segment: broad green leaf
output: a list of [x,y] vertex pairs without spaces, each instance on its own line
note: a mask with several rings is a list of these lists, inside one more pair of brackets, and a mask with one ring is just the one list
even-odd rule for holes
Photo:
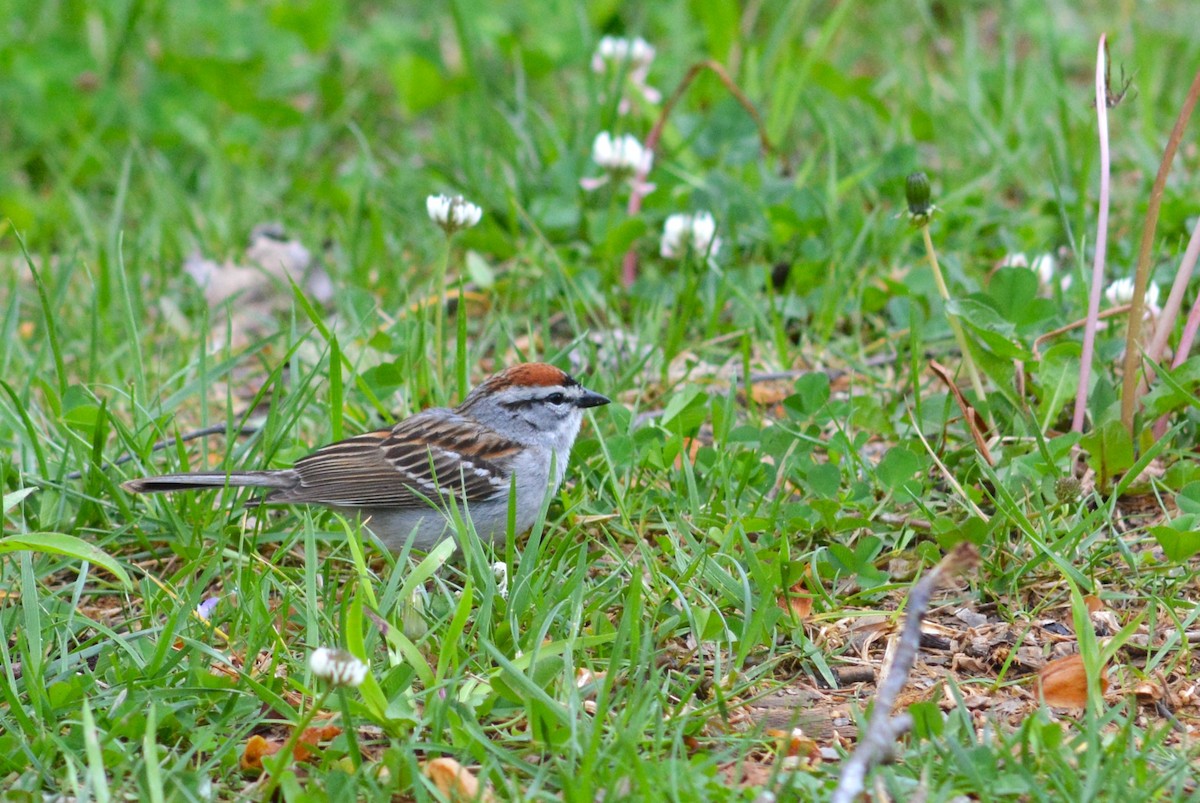
[[1200,481],[1195,481],[1189,483],[1179,490],[1175,498],[1176,505],[1182,514],[1200,514]]
[[946,304],[947,311],[958,319],[971,332],[975,335],[982,345],[998,357],[1026,361],[1032,360],[1032,353],[1014,338],[1015,327],[1012,323],[1004,319],[993,307],[974,298],[968,299],[953,299]]
[[1134,451],[1132,438],[1121,422],[1116,420],[1110,420],[1083,436],[1080,441],[1081,445],[1088,453],[1088,463],[1105,482],[1114,475],[1130,467],[1134,461]]
[[1035,378],[1039,394],[1038,420],[1043,430],[1048,429],[1060,413],[1066,403],[1074,398],[1077,389],[1081,347],[1077,342],[1064,342],[1053,346],[1046,351],[1035,372]]
[[1190,514],[1179,517],[1167,524],[1150,528],[1151,533],[1162,548],[1166,557],[1172,562],[1181,563],[1188,560],[1200,552],[1200,530],[1196,529],[1200,522],[1200,515]]
[[48,532],[32,532],[0,538],[0,554],[24,550],[60,555],[91,563],[106,570],[119,579],[126,588],[132,588],[132,583],[127,573],[115,559],[100,549],[76,537],[60,533]]

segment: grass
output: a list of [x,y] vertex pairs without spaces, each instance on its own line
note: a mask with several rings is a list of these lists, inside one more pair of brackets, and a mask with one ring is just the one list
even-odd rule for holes
[[[1178,729],[1195,727],[1195,515],[1199,512],[1194,362],[1159,376],[1143,418],[1171,415],[1166,438],[1129,437],[1118,423],[1122,318],[1099,333],[1087,434],[1068,435],[1081,332],[1072,331],[1032,351],[1034,338],[1084,316],[1099,167],[1090,86],[1097,37],[1106,30],[1135,87],[1112,114],[1113,164],[1109,278],[1131,274],[1151,175],[1200,57],[1197,11],[1185,3],[1129,8],[1114,18],[1060,4],[826,6],[784,3],[449,5],[18,3],[1,38],[0,209],[0,479],[5,511],[0,553],[0,784],[12,798],[253,799],[260,770],[241,766],[252,736],[280,745],[324,691],[305,663],[316,646],[344,646],[371,664],[369,682],[330,697],[315,721],[345,729],[276,775],[284,799],[438,798],[425,762],[452,757],[500,799],[826,799],[874,686],[839,684],[839,671],[882,665],[884,649],[912,579],[962,538],[981,545],[979,573],[943,596],[930,621],[947,645],[927,647],[912,686],[917,728],[869,781],[894,798],[1194,800],[1196,748]],[[382,553],[358,523],[306,508],[249,517],[235,491],[136,499],[118,487],[128,477],[183,469],[286,466],[315,446],[454,399],[495,368],[535,357],[570,367],[617,402],[589,416],[564,487],[530,535],[428,555]],[[642,34],[659,49],[648,82],[666,95],[700,59],[718,60],[760,111],[773,151],[763,154],[754,122],[716,77],[701,73],[668,120],[640,214],[629,217],[623,185],[581,191],[597,131],[648,134],[658,110],[642,100],[618,114],[623,75],[592,73],[589,59],[602,33]],[[252,228],[273,221],[307,248],[335,290],[326,304],[305,277],[214,306],[181,267],[190,255],[240,262]],[[448,284],[466,294],[445,312],[446,369],[437,371],[432,296],[446,237],[424,215],[426,195],[458,192],[485,209],[482,223],[450,241]],[[1153,278],[1172,277],[1194,215],[1195,157],[1183,148],[1163,199]],[[661,260],[656,239],[667,214],[709,209],[724,245],[713,262]],[[1079,651],[1093,681],[1081,712],[1041,704],[1033,680],[1041,663]],[[905,176],[930,174],[938,211],[929,230],[952,297],[942,304],[919,237],[903,218]],[[940,361],[996,425],[988,463],[929,359]],[[1011,252],[1056,253],[1069,289],[998,263]],[[958,314],[988,390],[982,400],[966,384],[945,309]],[[219,433],[152,452],[155,442],[212,425]],[[621,259],[632,246],[640,258],[636,285],[622,288]],[[964,607],[987,617],[972,634],[954,612]],[[794,596],[812,596],[812,612],[789,613]],[[508,595],[498,595],[495,562],[507,567]]]

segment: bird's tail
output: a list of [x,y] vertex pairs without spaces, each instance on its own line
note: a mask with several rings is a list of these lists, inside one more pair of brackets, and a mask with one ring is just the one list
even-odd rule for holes
[[295,481],[288,471],[257,471],[250,472],[220,473],[216,472],[173,474],[135,479],[124,482],[122,486],[126,491],[134,493],[163,493],[188,490],[234,487],[256,487],[278,489],[291,487]]

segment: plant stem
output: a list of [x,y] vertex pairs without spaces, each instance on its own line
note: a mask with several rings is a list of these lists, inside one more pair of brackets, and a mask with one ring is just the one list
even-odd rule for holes
[[[1151,364],[1161,362],[1170,335],[1174,330],[1182,305],[1183,298],[1200,257],[1200,219],[1194,228],[1169,294],[1157,319],[1150,343],[1146,350],[1147,357]],[[1154,377],[1153,370],[1148,366],[1138,389],[1139,396],[1145,393],[1149,383]]]
[[1134,413],[1138,397],[1137,391],[1138,381],[1137,372],[1140,353],[1140,341],[1144,304],[1144,297],[1149,278],[1151,250],[1167,177],[1187,123],[1200,95],[1200,69],[1194,78],[1167,143],[1151,192],[1140,244],[1134,291],[1126,341],[1126,351],[1124,356],[1121,407],[1121,421],[1132,435]]
[[[963,356],[964,364],[980,406],[987,410],[987,399],[980,376],[975,365],[964,333],[957,319],[947,311],[947,319]],[[939,293],[944,303],[948,303],[950,299],[949,293],[937,260],[928,225],[923,225],[921,229],[927,257],[932,270]]]
[[435,308],[434,327],[435,361],[438,376],[437,381],[440,388],[445,380],[445,354],[444,313],[446,302],[446,289],[445,285],[450,255],[450,238],[448,235],[445,239],[445,247],[436,268],[435,281]]
[[1072,432],[1082,432],[1087,409],[1088,389],[1093,358],[1096,332],[1098,327],[1100,299],[1104,282],[1104,268],[1106,256],[1108,220],[1110,201],[1110,163],[1107,113],[1107,53],[1106,36],[1101,34],[1097,55],[1095,101],[1097,112],[1101,168],[1096,243],[1094,253],[1093,268],[1082,348],[1078,383],[1072,421]]
[[362,757],[350,712],[349,699],[345,686],[339,688],[338,693],[342,716],[343,731],[346,735],[352,763],[356,771],[362,767]]
[[[674,107],[697,76],[705,70],[711,71],[750,116],[757,128],[762,154],[770,154],[775,152],[760,114],[754,105],[729,74],[722,64],[712,59],[707,59],[691,66],[671,95],[664,103],[659,115],[645,141],[645,149],[654,153],[666,123]],[[638,266],[636,250],[631,247],[626,253],[622,261],[621,276],[623,285],[628,289],[636,279]],[[632,218],[639,213],[644,195],[637,187],[644,184],[646,175],[639,172],[635,177],[634,187],[629,198],[627,213]]]
[[458,394],[457,399],[460,404],[465,399],[469,390],[469,370],[467,362],[467,318],[465,310],[465,296],[463,278],[460,272],[457,291],[456,312],[456,369]]

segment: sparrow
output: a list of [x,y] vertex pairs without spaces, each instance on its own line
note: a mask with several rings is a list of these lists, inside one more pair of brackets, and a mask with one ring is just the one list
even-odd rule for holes
[[565,477],[570,451],[582,424],[583,410],[609,404],[611,399],[587,389],[561,369],[545,363],[525,363],[510,367],[481,383],[455,408],[428,408],[386,429],[368,432],[324,446],[297,461],[291,469],[170,474],[129,480],[121,487],[135,494],[231,487],[264,488],[268,493],[249,504],[318,504],[361,519],[386,547],[398,553],[407,545],[424,552],[454,534],[452,507],[456,507],[482,540],[495,541],[507,533],[510,495],[514,497],[516,533],[530,530],[548,494],[555,493]]

